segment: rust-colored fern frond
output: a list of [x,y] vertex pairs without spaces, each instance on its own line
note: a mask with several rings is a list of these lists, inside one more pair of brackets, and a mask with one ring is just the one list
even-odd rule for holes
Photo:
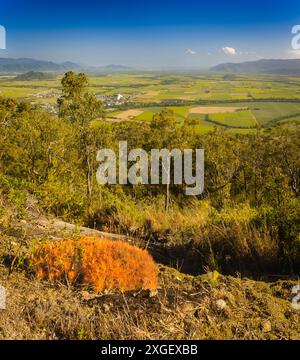
[[77,241],[70,240],[56,241],[50,242],[40,245],[33,255],[33,263],[35,267],[37,276],[43,279],[54,280],[65,280],[71,283],[82,282],[91,285],[95,291],[100,291],[104,289],[116,289],[124,291],[143,289],[156,289],[157,285],[157,270],[152,258],[147,251],[122,241],[116,241],[105,239],[88,237],[84,237]]

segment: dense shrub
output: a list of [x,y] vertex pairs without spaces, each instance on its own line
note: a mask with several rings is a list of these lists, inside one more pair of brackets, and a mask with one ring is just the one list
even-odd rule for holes
[[115,241],[98,238],[87,237],[76,240],[68,240],[48,242],[41,245],[36,249],[33,255],[33,263],[35,267],[37,276],[43,279],[54,280],[65,280],[71,283],[83,283],[91,285],[95,291],[100,291],[104,289],[114,289],[125,291],[143,289],[155,289],[157,286],[157,280],[156,267],[151,257],[147,251],[122,241]]

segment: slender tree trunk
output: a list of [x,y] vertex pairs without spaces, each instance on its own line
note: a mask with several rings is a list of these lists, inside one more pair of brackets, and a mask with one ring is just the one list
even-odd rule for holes
[[167,213],[169,209],[169,189],[170,185],[168,181],[166,195],[166,205],[165,207]]

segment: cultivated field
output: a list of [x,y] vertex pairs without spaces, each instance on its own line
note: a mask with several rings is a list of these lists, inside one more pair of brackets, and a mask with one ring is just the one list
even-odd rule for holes
[[120,121],[124,120],[128,120],[136,118],[138,116],[143,113],[143,110],[136,109],[132,109],[130,110],[126,110],[122,112],[116,114],[114,117],[116,120],[120,120]]
[[[151,121],[154,115],[165,108],[173,111],[178,124],[182,124],[188,121],[200,133],[206,133],[218,126],[230,132],[251,132],[258,126],[266,127],[292,119],[300,116],[300,78],[286,76],[240,75],[228,76],[220,74],[173,73],[144,72],[146,73],[118,73],[89,76],[90,91],[105,102],[107,113],[106,121]],[[61,89],[60,83],[62,75],[58,75],[54,78],[49,80],[23,81],[15,80],[13,75],[1,75],[0,80],[0,96],[29,100],[33,103],[43,107],[50,112],[56,113],[56,101]],[[122,95],[122,100],[118,101],[112,100],[116,95]],[[300,121],[293,121],[293,126],[297,126]]]
[[244,108],[237,107],[233,107],[227,106],[229,107],[223,106],[197,106],[199,107],[195,107],[189,110],[189,113],[194,114],[207,114],[226,113],[230,113],[234,112],[238,110],[243,110]]

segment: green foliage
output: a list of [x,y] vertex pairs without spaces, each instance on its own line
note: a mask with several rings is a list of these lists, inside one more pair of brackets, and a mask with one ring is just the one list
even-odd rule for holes
[[76,99],[82,97],[86,91],[87,90],[88,82],[86,75],[82,73],[77,74],[72,71],[70,71],[66,73],[61,82],[61,83],[63,87],[62,93],[63,91],[63,97],[67,99]]

